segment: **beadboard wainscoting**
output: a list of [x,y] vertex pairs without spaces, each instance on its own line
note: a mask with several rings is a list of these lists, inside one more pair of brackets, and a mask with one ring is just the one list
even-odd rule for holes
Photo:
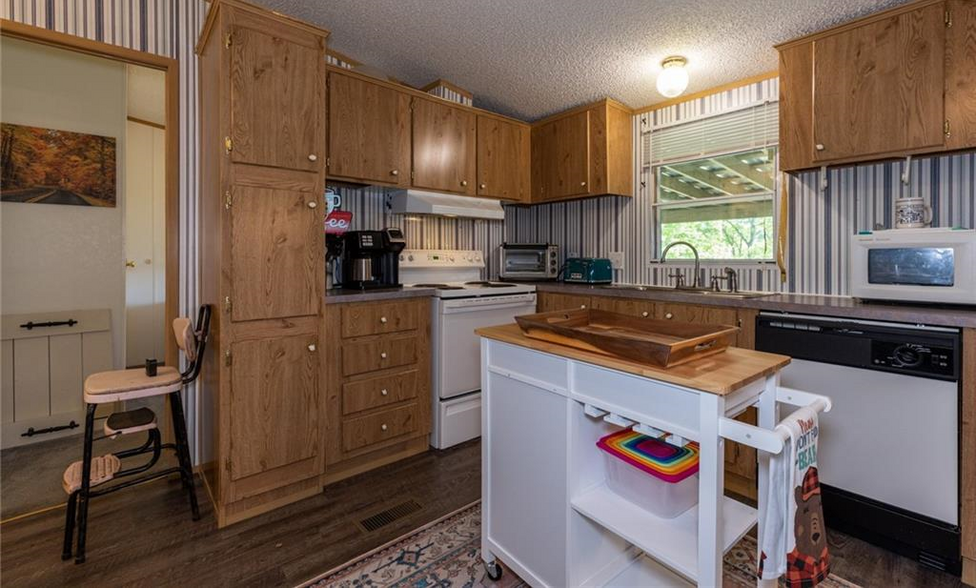
[[503,239],[503,220],[495,220],[395,214],[389,211],[385,205],[385,189],[380,187],[353,188],[344,186],[329,186],[341,196],[341,209],[352,212],[353,216],[350,230],[375,230],[387,227],[396,227],[403,230],[408,249],[453,249],[482,250],[486,263],[486,268],[482,273],[482,279],[497,279],[499,268],[499,249]]
[[[180,145],[179,168],[179,205],[180,209],[179,254],[179,312],[181,316],[196,317],[198,260],[197,249],[198,140],[197,87],[197,63],[194,48],[205,19],[208,3],[200,0],[0,0],[0,17],[17,22],[88,39],[173,58],[179,61],[179,137]],[[191,384],[186,390],[187,422],[190,443],[194,450],[194,462],[199,463],[207,459],[197,440],[207,437],[197,417],[199,407],[195,387]]]
[[[827,189],[820,190],[820,171],[803,172],[788,177],[786,281],[781,280],[779,268],[773,263],[734,263],[741,289],[848,296],[847,259],[850,237],[859,230],[892,227],[896,198],[922,195],[933,209],[933,226],[956,226],[968,228],[976,227],[976,154],[968,153],[912,159],[908,185],[901,183],[904,160],[829,169]],[[656,228],[652,203],[655,191],[653,172],[648,165],[635,166],[635,198],[605,197],[524,207],[506,207],[505,240],[511,242],[548,242],[560,245],[560,255],[607,256],[612,252],[624,252],[624,266],[614,274],[620,282],[665,285],[674,284],[667,274],[677,271],[685,275],[685,283],[691,283],[692,265],[669,263],[666,268],[655,261]],[[635,161],[644,162],[652,141],[654,128],[714,115],[778,99],[778,78],[773,78],[634,116]],[[700,282],[707,286],[712,275],[721,275],[726,264],[703,263]],[[782,186],[778,186],[775,201],[778,214]]]

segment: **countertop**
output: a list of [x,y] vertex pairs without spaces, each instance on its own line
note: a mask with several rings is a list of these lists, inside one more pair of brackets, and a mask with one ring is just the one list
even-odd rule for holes
[[583,350],[528,337],[524,335],[518,325],[512,324],[476,329],[476,333],[483,337],[635,375],[724,396],[770,374],[774,373],[790,363],[788,356],[730,347],[723,352],[666,369],[630,360]]
[[744,308],[884,321],[966,328],[976,328],[976,309],[961,307],[874,303],[866,303],[852,298],[814,295],[776,294],[757,298],[745,299],[719,297],[697,294],[693,292],[650,290],[642,291],[619,288],[607,288],[596,285],[570,284],[551,282],[536,283],[538,292],[548,292],[577,295],[602,296],[644,299],[657,301]]
[[436,290],[432,288],[401,288],[393,288],[358,290],[351,290],[334,288],[326,290],[325,304],[381,301],[386,300],[405,299],[432,296]]

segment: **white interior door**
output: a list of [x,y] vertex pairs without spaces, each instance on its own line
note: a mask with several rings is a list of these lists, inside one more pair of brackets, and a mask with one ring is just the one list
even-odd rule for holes
[[129,121],[127,125],[125,189],[126,305],[126,365],[131,366],[142,365],[147,358],[163,359],[165,352],[165,316],[164,312],[165,290],[165,130],[153,126]]

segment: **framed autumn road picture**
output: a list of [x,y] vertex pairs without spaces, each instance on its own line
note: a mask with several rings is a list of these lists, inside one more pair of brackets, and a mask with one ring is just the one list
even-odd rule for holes
[[0,131],[0,201],[9,202],[55,204],[106,207],[115,207],[117,170],[116,139],[111,137],[3,123]]

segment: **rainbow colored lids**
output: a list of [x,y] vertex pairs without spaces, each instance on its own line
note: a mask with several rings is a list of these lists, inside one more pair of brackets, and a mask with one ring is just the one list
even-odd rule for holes
[[699,449],[697,443],[690,443],[684,447],[678,447],[656,438],[646,436],[629,429],[625,429],[601,438],[597,443],[598,447],[609,454],[645,472],[669,483],[677,483],[698,472],[699,466]]

